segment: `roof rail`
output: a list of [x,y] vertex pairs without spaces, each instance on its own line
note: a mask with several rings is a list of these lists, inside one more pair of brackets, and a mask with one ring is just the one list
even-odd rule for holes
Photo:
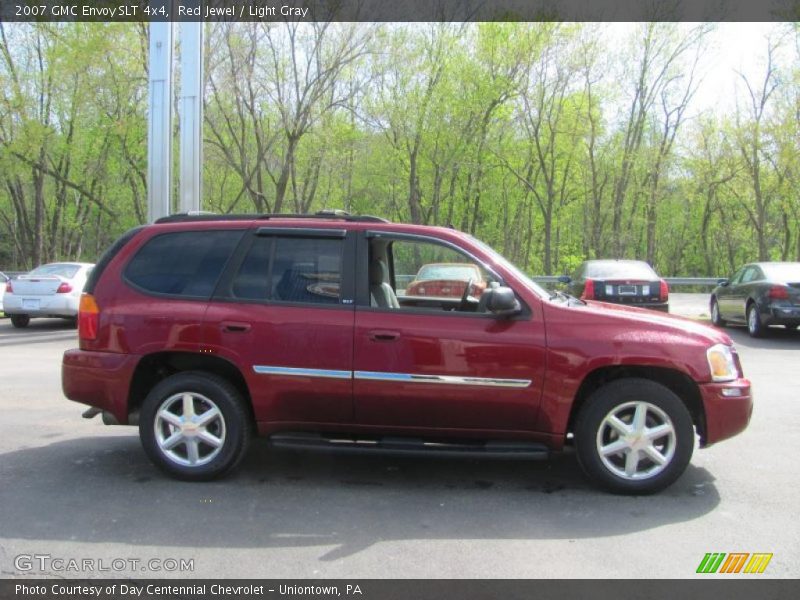
[[238,220],[271,219],[321,219],[344,220],[350,222],[372,222],[389,223],[387,219],[369,215],[353,215],[342,210],[324,210],[311,214],[287,213],[247,214],[219,214],[195,211],[178,213],[156,219],[155,224],[166,223],[200,221]]

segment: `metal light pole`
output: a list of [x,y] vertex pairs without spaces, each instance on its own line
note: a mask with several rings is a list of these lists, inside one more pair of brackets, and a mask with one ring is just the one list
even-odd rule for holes
[[172,22],[151,22],[150,27],[149,60],[149,103],[148,126],[148,162],[147,166],[148,188],[148,220],[151,221],[171,213],[171,149],[172,127],[172,78],[173,34]]
[[[163,22],[151,22],[150,28],[148,140],[148,220],[152,221],[172,213],[171,193],[173,86],[173,23]],[[197,211],[201,209],[202,184],[203,22],[185,22],[180,24],[181,48],[180,132],[179,205],[181,211]],[[184,0],[183,4],[187,6],[200,6],[201,0]],[[152,5],[160,5],[171,0],[153,0]]]
[[[203,22],[183,22],[181,26],[181,73],[180,112],[180,211],[199,211],[201,207],[202,189],[202,177],[203,73]],[[194,4],[199,6],[200,2],[196,0]],[[189,6],[193,2],[184,2]]]

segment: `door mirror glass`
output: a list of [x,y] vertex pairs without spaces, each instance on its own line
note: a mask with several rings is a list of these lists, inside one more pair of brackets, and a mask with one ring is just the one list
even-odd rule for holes
[[729,284],[730,283],[728,279],[719,279],[717,283],[718,283],[718,285],[723,287],[727,287]]
[[572,279],[569,275],[563,275],[558,277],[558,282],[563,284],[567,284],[571,283]]
[[499,286],[490,288],[484,291],[484,295],[489,296],[485,299],[486,305],[486,309],[492,314],[499,317],[506,317],[518,314],[521,310],[521,306],[512,289],[504,286]]

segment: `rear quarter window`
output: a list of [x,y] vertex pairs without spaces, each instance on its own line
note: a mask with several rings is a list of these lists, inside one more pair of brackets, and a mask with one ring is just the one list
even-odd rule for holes
[[210,230],[208,231],[174,232],[157,235],[147,242],[135,255],[125,269],[124,278],[135,287],[143,291],[156,294],[197,298],[209,298],[213,292],[217,282],[230,256],[243,235],[245,230]]

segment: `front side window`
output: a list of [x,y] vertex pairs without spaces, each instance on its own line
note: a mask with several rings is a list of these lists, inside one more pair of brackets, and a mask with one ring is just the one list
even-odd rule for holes
[[125,278],[133,285],[147,292],[196,298],[206,298],[210,297],[229,258],[243,234],[243,230],[211,230],[207,231],[175,232],[163,234],[153,237],[138,251],[125,270]]
[[341,276],[343,240],[339,239],[268,236],[258,236],[254,241],[232,281],[230,293],[233,298],[242,300],[324,304],[339,304],[341,296]]
[[479,302],[483,293],[496,279],[479,264],[466,255],[450,247],[432,242],[377,239],[370,245],[369,274],[370,306],[379,308],[404,309],[428,309],[438,311],[467,312],[485,312],[485,307]]

